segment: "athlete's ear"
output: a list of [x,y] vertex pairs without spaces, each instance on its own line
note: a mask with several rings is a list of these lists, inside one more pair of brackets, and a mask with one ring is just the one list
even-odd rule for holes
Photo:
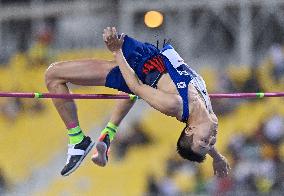
[[193,135],[193,131],[191,126],[187,126],[185,129],[185,132],[186,136],[190,137],[191,136]]

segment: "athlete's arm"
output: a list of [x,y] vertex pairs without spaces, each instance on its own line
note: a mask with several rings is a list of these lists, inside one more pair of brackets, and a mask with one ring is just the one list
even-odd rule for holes
[[104,30],[104,35],[103,33],[104,40],[109,50],[113,52],[115,59],[126,82],[131,91],[144,100],[150,105],[154,108],[167,115],[181,118],[180,117],[180,108],[182,108],[182,101],[179,95],[174,94],[170,94],[153,88],[149,86],[142,83],[137,76],[134,71],[129,65],[125,59],[123,53],[121,49],[123,42],[123,34],[118,40],[117,34],[115,28],[109,28]]
[[214,174],[218,176],[219,177],[226,177],[228,174],[230,169],[231,169],[228,163],[228,162],[225,157],[218,152],[215,146],[212,146],[208,153],[213,159],[213,166]]
[[167,115],[177,117],[178,114],[180,110],[179,109],[182,104],[182,99],[178,96],[179,95],[166,93],[160,90],[155,89],[149,86],[144,84],[139,80],[134,72],[125,59],[121,50],[115,53],[115,55],[116,61],[128,86],[131,90],[131,91],[144,100],[150,105],[154,108]]
[[[121,122],[130,110],[134,104],[135,102],[135,100],[125,99],[120,99],[122,100],[117,100],[115,107],[111,115],[110,122],[118,126],[119,126]],[[119,92],[120,95],[129,95],[123,92]]]

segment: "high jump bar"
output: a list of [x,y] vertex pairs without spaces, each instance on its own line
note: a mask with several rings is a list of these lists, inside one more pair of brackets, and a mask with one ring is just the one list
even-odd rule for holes
[[[136,95],[130,95],[132,94],[127,95],[105,94],[62,94],[46,93],[32,92],[34,93],[20,92],[0,92],[0,97],[7,97],[28,98],[37,98],[35,99],[44,98],[51,98],[72,99],[134,99]],[[245,99],[252,98],[276,97],[284,97],[284,92],[258,92],[256,93],[217,93],[209,94],[210,98],[214,99],[229,98]]]

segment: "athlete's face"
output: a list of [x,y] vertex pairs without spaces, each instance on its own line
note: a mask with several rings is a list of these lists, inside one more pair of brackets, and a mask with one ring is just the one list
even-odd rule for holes
[[189,127],[189,132],[192,136],[192,140],[191,149],[196,153],[203,155],[207,154],[209,150],[213,147],[216,142],[216,128],[214,131],[214,127],[211,126],[213,125],[209,125],[205,123],[197,126],[195,126]]

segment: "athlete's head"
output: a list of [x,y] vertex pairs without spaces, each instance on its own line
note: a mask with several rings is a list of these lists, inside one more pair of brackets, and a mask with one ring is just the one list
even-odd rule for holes
[[186,126],[183,130],[177,142],[177,151],[182,158],[192,161],[201,163],[202,162],[205,160],[206,156],[206,155],[201,154],[197,153],[192,150],[193,139],[193,135],[188,135],[186,132],[186,131],[188,127]]
[[177,142],[177,151],[180,155],[183,158],[192,161],[198,162],[200,163],[204,161],[206,157],[206,155],[212,146],[215,144],[216,140],[215,136],[209,135],[210,131],[210,127],[206,126],[206,124],[201,124],[197,127],[191,126],[186,126],[183,130]]

